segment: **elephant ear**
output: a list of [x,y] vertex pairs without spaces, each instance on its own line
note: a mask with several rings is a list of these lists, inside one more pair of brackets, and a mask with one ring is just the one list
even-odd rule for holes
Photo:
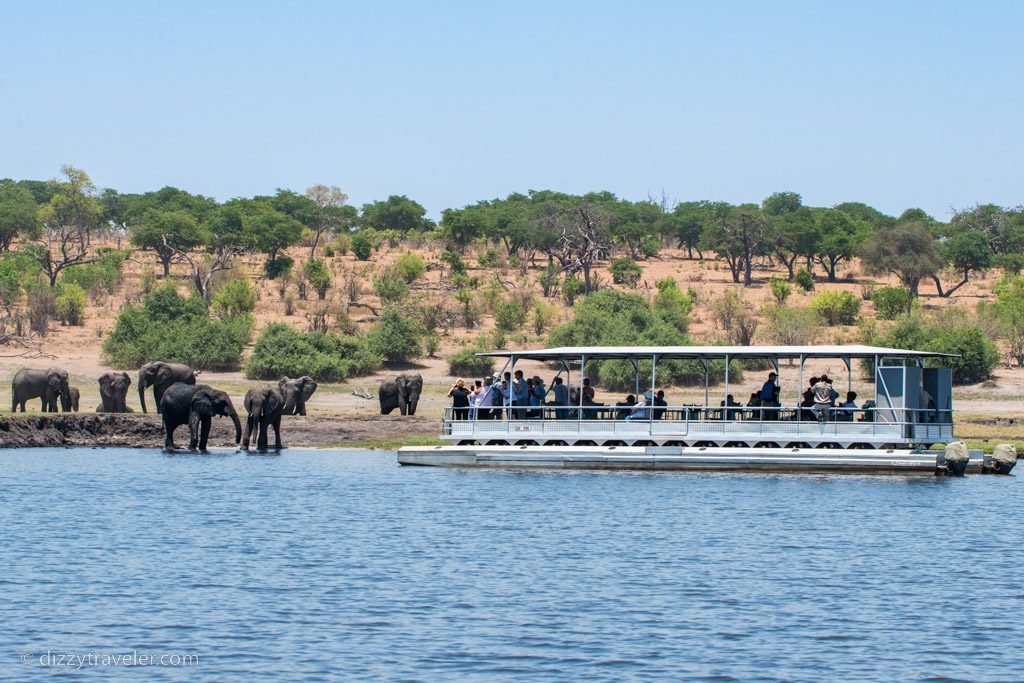
[[309,400],[318,387],[318,385],[315,380],[308,376],[301,379],[301,393],[304,401]]
[[121,374],[124,378],[126,382],[126,386],[131,386],[132,382],[132,380],[130,376],[127,372],[122,372]]
[[105,373],[99,377],[99,384],[101,389],[109,391],[113,379],[109,373]]
[[63,380],[59,372],[49,372],[46,380],[48,385],[54,388],[60,388]]
[[164,366],[157,371],[156,376],[154,383],[164,384],[170,379],[171,375],[171,368]]
[[205,391],[197,391],[193,397],[191,406],[191,410],[196,413],[203,416],[213,416],[213,399],[209,392]]
[[285,376],[280,380],[279,379],[278,387],[282,389],[286,388],[285,387],[291,380],[289,377]]

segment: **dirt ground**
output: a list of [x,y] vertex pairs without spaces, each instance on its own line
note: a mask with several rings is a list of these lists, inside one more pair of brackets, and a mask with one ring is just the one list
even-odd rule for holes
[[[308,406],[310,420],[285,419],[285,442],[297,445],[327,445],[425,437],[436,432],[452,381],[444,358],[493,329],[493,320],[485,314],[479,327],[470,331],[456,325],[442,334],[438,357],[422,359],[409,366],[388,369],[343,383],[322,383]],[[81,412],[92,413],[99,404],[97,376],[110,369],[102,359],[101,344],[124,304],[139,302],[143,272],[156,270],[156,262],[150,253],[138,252],[125,265],[125,281],[116,294],[89,301],[85,326],[71,327],[54,323],[47,338],[32,340],[47,355],[33,358],[20,357],[21,349],[0,346],[0,411],[10,406],[10,380],[20,367],[64,367],[81,393]],[[712,324],[708,302],[733,285],[728,269],[720,263],[687,259],[681,251],[668,249],[658,258],[643,262],[644,274],[637,291],[650,295],[658,278],[673,276],[683,290],[693,287],[699,299],[691,318],[690,336],[696,343],[717,341],[722,335]],[[957,417],[981,421],[970,431],[984,434],[986,421],[1002,421],[1001,436],[1024,441],[1024,369],[999,365],[989,383],[958,388],[953,392]],[[361,331],[367,330],[380,303],[372,292],[372,276],[404,251],[398,248],[375,253],[373,262],[358,262],[350,255],[328,259],[335,283],[325,303],[340,311],[345,279],[358,282],[358,304],[348,310]],[[278,283],[258,278],[262,259],[258,256],[247,259],[240,267],[248,271],[257,289],[257,333],[271,322],[282,321],[304,330],[308,325],[307,314],[321,302],[299,300],[293,283],[281,296]],[[416,419],[380,418],[376,390],[383,378],[399,372],[420,372],[426,385]],[[932,283],[922,283],[922,305],[926,310],[957,305],[972,308],[988,297],[1001,273],[993,271],[961,288],[952,298],[931,297]],[[839,283],[828,283],[819,275],[815,292],[803,293],[794,285],[790,305],[805,305],[817,293],[840,288],[861,295],[863,288],[895,283],[884,278],[862,277],[856,263],[841,272]],[[199,381],[227,391],[240,411],[245,390],[263,383],[246,379],[241,372],[202,372]],[[412,297],[450,301],[451,295],[437,266],[436,254],[419,250],[429,264],[425,279],[413,287]],[[755,270],[755,284],[743,290],[744,299],[759,307],[771,298],[767,279],[784,271],[765,267]],[[825,371],[837,379],[837,388],[847,389],[847,371],[840,361],[807,362],[803,378]],[[728,391],[742,402],[762,384],[765,372],[747,372],[742,382],[732,382]],[[799,390],[799,368],[783,365],[780,372],[784,401],[795,401]],[[668,403],[703,403],[704,388],[668,388]],[[819,343],[849,343],[857,341],[855,327],[828,327]],[[543,335],[525,330],[509,337],[508,348],[535,348],[543,346]],[[521,269],[505,268],[502,276],[509,291],[526,286]],[[523,362],[518,366],[549,381],[553,370]],[[465,256],[471,275],[485,276],[495,269],[476,269],[476,255],[472,251]],[[864,397],[871,393],[854,371],[852,388]],[[571,311],[555,299],[547,300],[559,308],[557,324],[571,316]],[[612,403],[625,397],[598,389],[599,399]],[[135,384],[129,392],[129,406],[140,410]],[[873,317],[873,303],[864,300],[861,316]],[[149,431],[134,430],[139,442],[151,443]],[[722,389],[711,388],[712,403],[722,400]],[[285,316],[285,298],[292,298],[295,310]],[[28,405],[29,413],[40,410],[38,400]],[[181,291],[188,291],[189,284],[179,278]],[[604,283],[610,283],[610,275],[601,273]],[[534,280],[538,272],[529,271],[528,278]]]

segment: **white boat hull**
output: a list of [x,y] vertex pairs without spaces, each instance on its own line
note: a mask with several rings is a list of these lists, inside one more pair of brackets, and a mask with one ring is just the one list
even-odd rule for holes
[[[706,471],[759,471],[821,473],[827,472],[909,474],[935,474],[944,464],[942,451],[886,449],[761,448],[737,447],[624,447],[578,446],[475,446],[402,447],[398,453],[399,464],[414,466],[536,468],[563,469],[701,470]],[[967,471],[981,472],[986,456],[979,450],[971,452]]]

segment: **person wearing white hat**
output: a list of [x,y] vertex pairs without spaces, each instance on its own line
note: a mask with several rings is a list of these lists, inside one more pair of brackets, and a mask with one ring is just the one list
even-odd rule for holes
[[651,416],[651,407],[653,404],[653,395],[651,390],[646,390],[642,399],[636,403],[631,412],[626,419],[629,420],[648,420]]

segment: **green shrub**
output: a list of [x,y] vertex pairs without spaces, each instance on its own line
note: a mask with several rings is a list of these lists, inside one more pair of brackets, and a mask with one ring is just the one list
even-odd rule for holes
[[426,332],[422,324],[412,318],[396,307],[386,307],[378,321],[373,324],[368,336],[370,348],[374,353],[390,362],[405,363],[422,356],[422,339]]
[[842,291],[831,291],[822,293],[814,298],[810,304],[809,308],[821,316],[829,326],[840,325],[855,325],[862,304],[861,300],[850,292]]
[[0,302],[8,311],[16,304],[25,288],[25,285],[36,280],[41,272],[40,264],[26,253],[9,252],[0,259]]
[[521,303],[515,300],[508,300],[495,305],[494,314],[496,328],[504,332],[512,332],[521,329],[524,325],[526,316],[526,312]]
[[771,342],[786,346],[803,345],[809,345],[817,342],[825,321],[818,312],[809,308],[790,307],[778,304],[770,304],[763,309],[765,320],[766,335]]
[[336,335],[332,333],[314,332],[302,333],[283,323],[275,323],[268,326],[258,338],[252,354],[245,362],[245,375],[251,379],[276,380],[283,376],[297,376],[308,375],[319,381],[344,381],[350,377],[363,375],[371,373],[380,367],[380,357],[371,351],[367,342],[360,337]]
[[467,267],[463,258],[458,252],[446,251],[440,255],[440,260],[448,265],[452,275],[465,275],[467,272]]
[[812,291],[815,286],[814,276],[810,271],[805,268],[800,268],[795,275],[795,282],[803,291]]
[[265,277],[271,280],[277,279],[291,272],[294,265],[294,260],[290,257],[286,255],[280,255],[268,260],[263,265]]
[[612,260],[609,270],[611,272],[614,283],[631,287],[636,287],[642,277],[643,271],[641,267],[632,259],[623,257]]
[[347,234],[338,234],[330,244],[330,248],[334,254],[345,256],[352,248],[352,237]]
[[582,294],[585,288],[584,282],[575,276],[565,277],[561,287],[563,299],[569,306],[573,306],[577,297]]
[[480,267],[485,269],[497,267],[499,264],[499,257],[497,253],[494,249],[489,249],[478,257],[478,264]]
[[373,249],[373,242],[366,232],[361,230],[351,237],[351,248],[357,259],[364,261],[369,260],[372,255]]
[[397,269],[393,266],[389,266],[382,271],[373,281],[374,291],[384,304],[394,303],[403,300],[408,294],[408,285]]
[[239,277],[228,282],[219,288],[212,297],[211,308],[215,316],[221,320],[251,313],[256,309],[256,295],[248,280],[243,277]]
[[1017,253],[1008,253],[997,256],[996,263],[1005,273],[1015,275],[1019,274],[1024,267],[1024,255]]
[[661,247],[661,242],[656,235],[646,235],[641,241],[640,249],[644,256],[648,258],[656,257],[660,253]]
[[254,320],[251,314],[245,313],[219,320],[212,320],[201,297],[182,297],[171,283],[153,290],[145,297],[142,307],[128,306],[119,314],[114,328],[103,343],[103,356],[112,366],[124,368],[136,368],[148,361],[159,359],[164,361],[185,363],[197,369],[216,370],[232,370],[238,368],[243,347],[250,341]]
[[462,349],[448,357],[449,374],[454,377],[483,377],[492,373],[494,366],[494,358],[475,355],[482,350],[475,347]]
[[694,303],[692,296],[681,293],[674,278],[668,277],[660,280],[656,283],[658,291],[653,300],[653,309],[659,317],[682,333],[687,332],[689,321],[689,316],[693,309]]
[[331,277],[323,260],[314,258],[306,261],[303,267],[303,274],[309,284],[316,292],[320,300],[324,300],[327,292],[331,284]]
[[883,287],[872,292],[871,299],[875,303],[877,317],[884,320],[894,320],[902,315],[907,314],[911,306],[912,296],[908,289],[895,287]]
[[69,267],[61,273],[61,282],[79,286],[94,299],[113,294],[122,281],[122,270],[124,262],[128,259],[129,252],[104,248],[99,250],[100,256],[98,261]]
[[[867,343],[885,347],[958,354],[959,358],[928,359],[928,367],[950,367],[953,371],[953,381],[957,384],[976,383],[988,378],[1000,358],[997,346],[964,310],[951,309],[938,314],[926,315],[918,313],[901,318],[883,333],[879,333],[876,328],[868,328],[865,337]],[[864,365],[870,377],[871,367],[869,362]]]
[[406,284],[411,284],[424,275],[426,271],[426,265],[424,259],[417,254],[406,252],[399,257],[394,265],[395,269],[402,278]]
[[55,306],[56,315],[62,324],[73,326],[83,326],[85,319],[86,297],[85,291],[81,286],[71,283],[63,283],[57,287]]
[[784,280],[780,278],[772,277],[769,281],[770,290],[777,304],[781,306],[785,304],[790,295],[792,290],[790,285]]

